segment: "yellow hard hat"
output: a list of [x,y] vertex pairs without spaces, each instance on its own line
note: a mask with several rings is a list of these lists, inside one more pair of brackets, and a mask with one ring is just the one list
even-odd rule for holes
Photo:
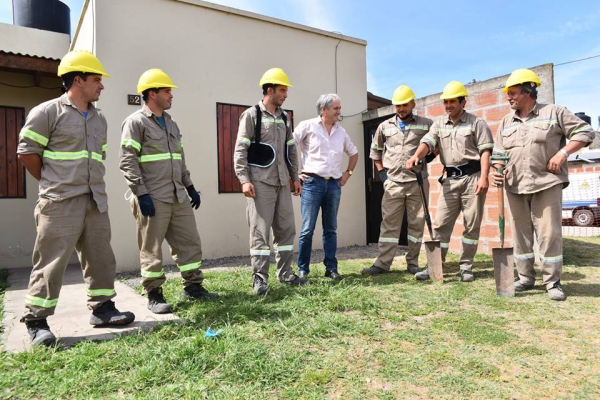
[[145,72],[140,76],[137,87],[137,92],[142,93],[147,89],[170,88],[178,88],[178,86],[174,85],[172,81],[168,75],[160,69],[150,69]]
[[448,99],[452,99],[460,97],[468,97],[468,93],[465,87],[460,82],[456,81],[452,81],[446,85],[440,98],[443,100]]
[[110,77],[110,75],[106,73],[102,64],[91,52],[84,50],[75,50],[66,54],[61,61],[58,68],[58,75],[59,77],[71,72],[80,72],[96,74],[106,77]]
[[502,90],[502,92],[507,92],[508,88],[512,86],[519,85],[523,83],[530,82],[534,82],[537,86],[541,86],[541,82],[538,76],[534,71],[527,69],[518,69],[513,71],[507,80],[505,86]]
[[394,105],[400,105],[405,104],[415,99],[415,95],[411,88],[406,85],[402,85],[395,89],[393,94],[392,103]]
[[289,87],[294,87],[290,83],[289,79],[286,73],[280,68],[271,68],[264,73],[260,81],[259,86],[261,87],[266,84],[283,85]]

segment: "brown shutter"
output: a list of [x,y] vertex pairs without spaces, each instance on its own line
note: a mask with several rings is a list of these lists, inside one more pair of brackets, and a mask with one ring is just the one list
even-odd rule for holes
[[0,106],[0,198],[26,198],[25,183],[25,173],[24,168],[18,159],[16,154],[19,132],[24,123],[24,108],[18,108]]
[[[241,186],[235,174],[233,156],[236,143],[240,117],[243,112],[251,106],[221,103],[217,103],[217,131],[218,155],[219,193],[242,193]],[[288,121],[293,130],[293,111],[287,109]]]

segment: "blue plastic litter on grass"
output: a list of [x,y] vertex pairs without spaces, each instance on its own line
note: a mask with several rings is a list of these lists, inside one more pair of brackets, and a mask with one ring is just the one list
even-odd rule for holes
[[220,329],[216,331],[213,331],[213,330],[209,328],[206,332],[205,334],[205,338],[217,337],[218,336],[223,332],[223,329]]

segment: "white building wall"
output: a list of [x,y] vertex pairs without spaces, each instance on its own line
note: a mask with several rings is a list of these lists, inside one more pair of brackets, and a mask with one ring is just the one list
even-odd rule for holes
[[[0,199],[0,268],[31,267],[31,260],[32,250],[35,242],[36,232],[33,214],[38,194],[38,182],[26,171],[26,199]],[[52,98],[60,96],[60,89],[50,90],[39,87],[29,88],[21,88],[2,86],[0,92],[0,105],[4,106],[25,108],[25,117],[33,107]],[[34,86],[34,77],[26,74],[0,71],[0,82],[9,82],[14,86]],[[56,78],[50,78],[42,77],[39,84],[44,87],[60,87],[60,80]]]
[[[106,179],[113,233],[112,243],[117,257],[119,270],[137,269],[139,265],[134,220],[123,196],[127,189],[126,182],[117,166],[121,122],[139,107],[127,105],[127,94],[135,94],[138,77],[148,68],[162,68],[180,88],[174,91],[173,107],[170,111],[182,131],[188,167],[196,188],[202,192],[202,206],[195,213],[203,245],[204,257],[209,259],[218,257],[248,254],[248,228],[245,216],[245,199],[242,194],[218,194],[217,136],[216,102],[253,105],[263,97],[258,82],[264,71],[273,67],[281,67],[288,73],[293,86],[283,107],[294,110],[295,123],[316,115],[315,105],[318,95],[335,91],[335,50],[337,43],[337,89],[342,99],[343,115],[356,114],[366,109],[366,42],[198,1],[160,0],[145,0],[143,9],[135,0],[104,0],[95,3],[95,27],[89,25],[94,21],[85,19],[81,29],[86,32],[95,31],[96,54],[113,77],[105,80],[105,89],[98,104],[109,121],[109,148],[106,163]],[[365,207],[363,158],[345,189],[339,215],[338,244],[344,246],[365,243]],[[360,114],[342,122],[363,157],[365,153]],[[91,49],[90,35],[82,35],[71,47]],[[300,228],[299,198],[294,198],[297,232]],[[314,237],[315,248],[321,248],[321,232],[319,228]]]
[[0,50],[11,53],[20,54],[53,59],[61,59],[68,50],[70,38],[70,35],[26,27],[18,26],[10,24],[0,23]]

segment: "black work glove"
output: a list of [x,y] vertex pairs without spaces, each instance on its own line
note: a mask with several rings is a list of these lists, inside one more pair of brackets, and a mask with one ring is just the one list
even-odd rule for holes
[[190,201],[192,208],[197,209],[198,209],[201,203],[201,200],[200,195],[195,189],[193,185],[191,185],[186,188],[189,196],[191,197],[191,201]]
[[385,182],[388,178],[387,174],[387,170],[385,169],[383,169],[379,171],[379,175],[381,182]]
[[143,194],[145,195],[138,196],[138,204],[141,212],[143,216],[152,217],[155,215],[155,208],[152,199],[149,194]]
[[430,152],[425,158],[426,163],[430,163],[432,161],[436,158],[436,154],[434,152]]

